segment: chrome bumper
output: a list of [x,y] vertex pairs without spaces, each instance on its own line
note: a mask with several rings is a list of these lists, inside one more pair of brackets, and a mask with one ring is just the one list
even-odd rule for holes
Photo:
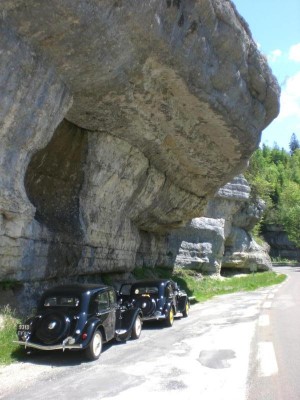
[[28,348],[33,348],[41,350],[62,350],[64,351],[66,349],[81,349],[83,348],[81,344],[71,344],[73,345],[66,344],[48,345],[50,346],[37,344],[27,341],[13,341],[13,343],[15,343],[25,347],[25,349]]

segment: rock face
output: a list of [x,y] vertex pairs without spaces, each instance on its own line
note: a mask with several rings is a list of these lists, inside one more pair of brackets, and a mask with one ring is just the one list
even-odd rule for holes
[[[203,213],[208,200],[216,191],[244,168],[250,155],[258,145],[260,133],[278,114],[279,87],[264,58],[259,52],[246,24],[229,0],[176,1],[172,0],[101,0],[84,1],[80,0],[1,0],[0,111],[1,115],[0,182],[0,281],[32,282],[68,279],[112,271],[130,271],[137,265],[159,265],[172,262],[173,254],[166,255],[167,233]],[[200,253],[209,258],[208,248],[204,246]],[[207,237],[213,234],[213,228],[208,227]],[[215,236],[221,235],[221,221]]]
[[205,213],[206,217],[193,219],[185,228],[171,234],[169,242],[171,251],[176,255],[175,264],[182,267],[191,267],[210,274],[219,274],[222,268],[234,268],[243,269],[248,271],[267,270],[273,267],[266,246],[261,246],[256,243],[249,232],[261,218],[265,207],[262,201],[254,203],[250,196],[250,188],[243,176],[239,176],[219,190],[213,200],[209,202]]
[[278,225],[265,225],[263,235],[270,247],[270,255],[275,258],[296,260],[299,261],[300,259],[300,249],[295,246],[295,244],[290,241],[287,234],[284,230],[282,226]]
[[221,269],[222,256],[224,252],[224,245],[225,237],[224,230],[225,220],[202,217],[193,219],[186,227],[172,233],[169,238],[170,253],[171,251],[175,256],[174,264],[181,267],[186,268],[197,269],[208,274],[219,274]]

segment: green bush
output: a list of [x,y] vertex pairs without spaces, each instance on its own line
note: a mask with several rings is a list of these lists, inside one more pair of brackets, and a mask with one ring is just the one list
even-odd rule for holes
[[0,309],[0,365],[5,365],[10,363],[17,358],[19,346],[13,343],[13,340],[17,340],[16,329],[17,323],[20,321],[15,317],[15,313],[7,306]]
[[277,257],[273,257],[271,258],[272,262],[273,263],[282,264],[295,265],[299,263],[295,260],[287,259],[288,258]]

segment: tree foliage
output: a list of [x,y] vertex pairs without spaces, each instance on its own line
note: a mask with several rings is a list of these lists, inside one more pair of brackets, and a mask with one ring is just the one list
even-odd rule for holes
[[263,199],[267,205],[267,209],[265,213],[262,225],[262,230],[266,224],[282,224],[292,242],[300,246],[300,151],[298,139],[293,133],[290,143],[290,152],[283,149],[279,149],[277,145],[270,147],[265,145],[254,153],[250,161],[248,170],[245,175],[252,188],[252,194]]
[[300,246],[300,188],[300,184],[289,180],[284,186],[280,199],[279,206],[280,212],[280,216],[282,223],[285,227],[288,233],[290,240]]
[[300,145],[298,140],[295,134],[296,133],[293,133],[290,140],[289,146],[291,154],[294,154],[295,151],[300,148]]

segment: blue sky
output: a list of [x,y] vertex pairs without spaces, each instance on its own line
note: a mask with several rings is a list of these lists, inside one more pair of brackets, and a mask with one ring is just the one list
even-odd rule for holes
[[248,23],[254,39],[258,45],[261,52],[267,56],[269,64],[281,87],[281,110],[279,116],[263,131],[262,138],[262,143],[272,146],[275,142],[281,147],[289,150],[289,143],[292,133],[295,133],[300,141],[300,0],[232,0],[235,4],[238,11]]

